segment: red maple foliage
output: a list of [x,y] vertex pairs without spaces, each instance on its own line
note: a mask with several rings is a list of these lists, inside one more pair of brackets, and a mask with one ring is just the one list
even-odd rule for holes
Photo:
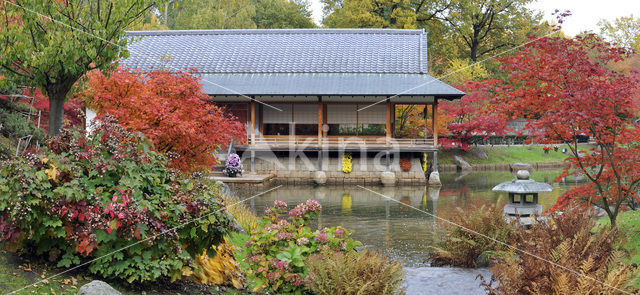
[[99,116],[108,114],[116,118],[125,129],[142,133],[152,141],[159,152],[177,155],[177,157],[171,157],[173,167],[186,171],[209,169],[218,162],[215,156],[216,148],[229,143],[232,138],[241,139],[246,138],[244,127],[236,118],[224,114],[222,109],[206,101],[211,98],[202,91],[202,87],[198,80],[191,73],[162,71],[143,73],[118,68],[107,76],[100,72],[92,72],[84,95],[91,108],[95,109]]
[[452,136],[449,138],[443,138],[438,140],[445,149],[452,148],[459,148],[466,151],[469,150],[474,135],[486,138],[493,135],[503,136],[506,131],[506,122],[503,117],[489,111],[486,104],[491,100],[493,80],[486,80],[484,81],[469,81],[462,85],[456,87],[468,93],[459,100],[453,101],[445,101],[439,104],[443,114],[451,119],[446,126]]
[[[557,210],[572,206],[580,206],[586,209],[596,205],[606,211],[613,225],[619,212],[635,203],[640,179],[640,129],[632,123],[632,115],[637,107],[633,102],[632,95],[638,81],[631,76],[614,71],[607,65],[624,60],[628,56],[624,50],[613,46],[592,33],[574,38],[547,37],[528,44],[522,51],[502,59],[502,69],[511,74],[495,89],[497,94],[493,102],[497,110],[508,118],[522,117],[528,120],[527,128],[538,143],[565,143],[572,155],[567,159],[568,165],[558,179],[573,174],[584,175],[590,182],[565,192],[551,210]],[[589,136],[596,145],[587,152],[579,150],[576,140],[577,136]]]

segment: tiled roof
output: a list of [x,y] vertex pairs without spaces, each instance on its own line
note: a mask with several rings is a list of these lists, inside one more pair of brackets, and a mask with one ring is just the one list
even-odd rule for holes
[[277,29],[271,30],[259,29],[257,30],[208,30],[127,32],[137,41],[129,45],[130,57],[120,62],[125,66],[145,71],[164,68],[173,70],[195,68],[201,73],[385,73],[418,74],[427,72],[427,36],[423,30],[369,29]]
[[461,97],[464,93],[449,85],[426,74],[384,74],[362,73],[302,73],[298,74],[272,73],[264,74],[201,74],[203,89],[206,93],[213,95],[237,95],[241,94],[250,96],[257,95],[285,95],[294,96],[298,95],[307,96],[323,95],[378,96],[408,96],[412,95],[429,96],[452,99]]

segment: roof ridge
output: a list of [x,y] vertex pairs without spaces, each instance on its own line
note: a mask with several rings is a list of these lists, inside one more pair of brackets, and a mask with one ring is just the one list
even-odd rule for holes
[[316,29],[222,29],[200,30],[168,30],[146,31],[125,31],[130,36],[144,36],[163,35],[167,36],[174,35],[211,35],[234,34],[387,34],[410,35],[414,35],[425,34],[424,29],[394,29],[372,28],[348,28],[344,29],[324,28],[318,28]]

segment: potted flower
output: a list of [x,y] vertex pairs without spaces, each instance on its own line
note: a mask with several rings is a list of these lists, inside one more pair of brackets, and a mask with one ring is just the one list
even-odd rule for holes
[[227,176],[231,177],[235,177],[238,175],[242,175],[244,171],[243,166],[240,160],[240,157],[235,153],[231,153],[233,154],[230,154],[225,163],[225,167],[223,171]]

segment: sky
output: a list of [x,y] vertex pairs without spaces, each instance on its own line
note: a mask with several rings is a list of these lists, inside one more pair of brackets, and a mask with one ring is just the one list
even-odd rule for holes
[[[583,31],[588,30],[598,33],[599,29],[597,23],[602,19],[606,19],[612,21],[619,17],[634,14],[635,17],[640,17],[640,0],[543,0],[539,0],[531,4],[529,8],[543,12],[544,18],[551,21],[556,20],[551,14],[557,9],[561,11],[568,10],[572,12],[571,16],[565,19],[563,26],[564,33],[572,36]],[[322,17],[322,5],[320,0],[309,0],[313,14],[314,19],[319,25]]]

